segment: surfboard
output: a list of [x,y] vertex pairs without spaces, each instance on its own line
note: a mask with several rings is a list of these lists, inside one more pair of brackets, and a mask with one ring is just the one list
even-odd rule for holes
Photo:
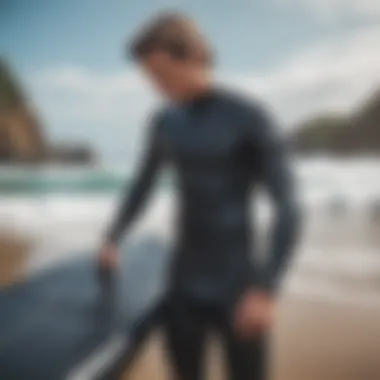
[[169,253],[168,247],[155,236],[144,236],[124,247],[121,264],[117,272],[110,276],[101,276],[93,256],[86,255],[36,275],[24,283],[8,288],[0,293],[0,379],[15,380],[117,380],[138,348],[140,342],[158,320],[165,291],[165,274]]

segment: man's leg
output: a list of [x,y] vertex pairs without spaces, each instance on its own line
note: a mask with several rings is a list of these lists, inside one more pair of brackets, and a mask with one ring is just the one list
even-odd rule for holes
[[167,307],[167,314],[164,323],[166,346],[173,375],[175,380],[200,380],[204,378],[204,352],[206,328],[206,321],[201,310],[191,303],[184,300],[171,300]]
[[245,341],[236,338],[230,339],[226,346],[227,350],[229,370],[229,378],[235,380],[267,380],[267,362],[266,337],[261,336],[256,338]]
[[221,312],[222,319],[219,320],[218,327],[227,356],[228,376],[228,380],[266,380],[268,376],[267,365],[267,336],[263,334],[253,338],[243,339],[236,334],[231,323],[231,319]]

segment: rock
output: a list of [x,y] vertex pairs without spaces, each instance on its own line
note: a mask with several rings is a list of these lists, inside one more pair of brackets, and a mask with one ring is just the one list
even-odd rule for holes
[[367,154],[376,155],[380,154],[380,90],[372,95],[367,101],[351,113],[340,115],[332,114],[318,115],[303,122],[298,125],[290,137],[290,141],[295,152],[303,154],[358,155]]
[[25,95],[5,62],[0,59],[0,163],[5,162],[9,163],[18,162],[26,163],[45,162],[51,162],[75,164],[86,164],[93,163],[96,159],[94,151],[89,145],[76,142],[69,144],[51,144],[45,136],[44,130],[40,122],[37,117],[37,112],[34,111],[27,100]]
[[49,146],[48,157],[49,162],[58,163],[65,163],[77,165],[86,164],[94,164],[98,161],[95,153],[91,147],[83,143],[82,144],[76,143],[70,144],[58,144],[54,146]]
[[28,258],[28,254],[30,251],[32,244],[26,239],[18,235],[7,233],[2,233],[0,236],[0,287],[8,286],[24,279],[26,275],[26,266]]
[[41,127],[31,107],[27,103],[25,97],[6,64],[0,60],[0,162],[27,161],[39,161],[43,159],[45,155],[45,143]]

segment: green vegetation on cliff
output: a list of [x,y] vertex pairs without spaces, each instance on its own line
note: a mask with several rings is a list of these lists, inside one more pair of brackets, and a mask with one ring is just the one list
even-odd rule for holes
[[0,112],[4,112],[9,109],[17,106],[24,103],[25,99],[19,86],[16,82],[14,78],[9,69],[4,61],[0,59]]

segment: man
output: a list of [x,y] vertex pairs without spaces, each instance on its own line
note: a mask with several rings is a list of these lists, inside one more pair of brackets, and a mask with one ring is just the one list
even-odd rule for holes
[[[234,95],[213,85],[211,77],[212,57],[206,41],[191,21],[180,14],[166,14],[156,18],[139,33],[131,48],[132,55],[156,87],[169,101],[169,105],[155,116],[150,128],[146,151],[132,188],[123,203],[118,217],[110,230],[99,258],[101,265],[107,267],[115,265],[117,261],[117,244],[122,235],[135,219],[148,195],[159,168],[165,163],[171,163],[180,200],[177,235],[172,264],[165,327],[167,344],[175,377],[184,380],[195,380],[203,378],[202,360],[206,333],[211,329],[218,331],[227,354],[229,377],[235,380],[265,380],[266,336],[272,322],[279,277],[292,250],[296,236],[297,216],[294,192],[283,145],[265,112],[256,104]],[[259,187],[265,189],[272,199],[276,213],[267,260],[263,267],[253,260],[258,255],[255,248],[253,226],[250,222],[250,194]]]

